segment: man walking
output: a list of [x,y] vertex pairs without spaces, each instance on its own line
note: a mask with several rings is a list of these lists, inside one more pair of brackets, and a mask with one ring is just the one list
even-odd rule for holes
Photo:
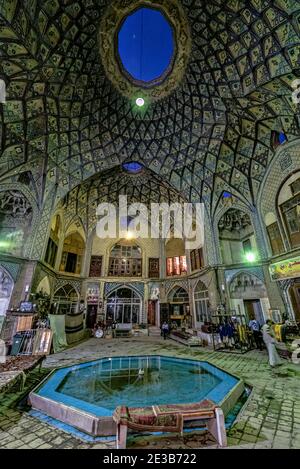
[[269,359],[269,363],[272,368],[273,368],[282,364],[275,345],[276,343],[275,335],[272,326],[273,326],[273,322],[271,320],[267,320],[265,325],[264,325],[262,329],[263,337],[264,342],[268,351]]
[[167,335],[169,332],[169,326],[167,322],[165,320],[164,323],[162,325],[162,332],[164,340],[166,340],[167,336]]
[[256,346],[256,348],[262,351],[263,347],[262,335],[260,330],[260,326],[259,322],[255,319],[251,319],[249,323],[249,328],[252,332],[253,336]]

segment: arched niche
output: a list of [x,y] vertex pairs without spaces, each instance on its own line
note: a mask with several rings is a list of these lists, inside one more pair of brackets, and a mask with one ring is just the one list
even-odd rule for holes
[[189,296],[187,290],[182,287],[178,286],[176,287],[175,287],[169,292],[168,297],[168,301],[174,303],[181,303],[181,304],[185,303],[189,303]]
[[236,264],[247,262],[247,256],[251,253],[257,257],[257,247],[253,224],[249,214],[239,209],[234,208],[230,208],[223,214],[218,223],[218,231],[219,241],[222,259],[223,264],[227,265]]
[[121,240],[113,245],[110,250],[109,255],[108,275],[112,277],[142,277],[142,250],[140,246],[134,241],[128,240]]
[[195,318],[195,321],[197,325],[205,322],[210,320],[210,307],[209,294],[207,286],[200,280],[199,280],[195,288],[194,293]]
[[59,246],[61,240],[62,228],[62,223],[60,215],[57,214],[52,218],[50,232],[48,241],[44,261],[53,268],[55,268],[57,257]]
[[173,328],[182,327],[192,327],[192,318],[190,314],[190,307],[189,294],[187,290],[181,286],[177,285],[170,291],[168,295],[169,313],[169,319],[171,322]]
[[264,216],[264,221],[265,225],[272,254],[276,255],[281,253],[284,252],[284,245],[278,221],[277,216],[274,212],[269,212]]
[[248,272],[240,272],[233,277],[229,285],[230,299],[232,309],[236,311],[236,313],[245,315],[247,319],[256,318],[262,325],[268,317],[270,306],[268,295],[265,283],[258,277]]
[[0,251],[16,256],[21,256],[26,242],[30,235],[32,226],[33,216],[33,209],[31,204],[22,191],[18,190],[10,190],[0,191]]
[[183,240],[179,238],[172,238],[167,241],[165,249],[166,255],[166,266],[167,276],[174,276],[185,275],[187,272],[187,262],[185,248],[185,244]]
[[123,286],[125,287],[120,287],[109,293],[106,300],[106,320],[109,324],[115,321],[120,324],[140,324],[142,321],[142,299],[140,294],[134,289],[129,286]]
[[42,280],[39,283],[36,289],[36,290],[38,293],[41,292],[45,293],[50,296],[51,294],[51,289],[50,282],[48,276],[44,276]]
[[10,301],[14,286],[14,282],[10,275],[7,272],[7,271],[0,266],[0,316],[2,316],[6,315],[6,312],[9,306]]
[[78,311],[79,294],[72,285],[66,284],[55,291],[53,298],[53,312],[56,314],[74,314]]
[[60,270],[62,272],[70,273],[80,275],[82,266],[83,258],[85,250],[85,242],[82,236],[77,231],[65,237],[63,246],[63,250],[61,259]]
[[287,178],[280,188],[277,197],[277,210],[278,216],[284,228],[284,231],[288,240],[289,244],[292,249],[300,247],[300,171],[296,171]]

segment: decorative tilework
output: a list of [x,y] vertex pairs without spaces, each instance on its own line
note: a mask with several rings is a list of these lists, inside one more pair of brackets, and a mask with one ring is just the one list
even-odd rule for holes
[[226,281],[229,285],[234,277],[235,277],[240,274],[249,274],[254,276],[258,278],[265,284],[265,280],[263,270],[261,267],[252,267],[246,268],[248,267],[242,267],[244,268],[227,270],[226,269],[225,274]]
[[105,286],[104,293],[106,298],[111,292],[115,290],[123,287],[130,288],[136,291],[143,297],[144,297],[144,291],[145,287],[144,283],[140,282],[128,282],[130,283],[122,282],[107,282],[106,284],[105,282]]
[[[79,184],[93,175],[133,159],[158,174],[188,200],[197,201],[201,198],[209,205],[216,202],[223,191],[229,189],[252,203],[273,155],[270,149],[271,130],[284,131],[289,139],[300,132],[296,110],[291,100],[291,83],[295,77],[293,71],[299,67],[299,31],[297,27],[300,5],[289,0],[278,2],[232,2],[216,0],[212,3],[195,0],[181,2],[189,26],[192,44],[190,58],[183,79],[177,83],[177,89],[162,100],[151,104],[142,115],[133,109],[131,101],[124,97],[110,82],[111,70],[105,72],[98,47],[99,28],[111,6],[111,0],[71,0],[67,2],[37,1],[31,2],[3,1],[0,8],[1,77],[7,84],[8,99],[0,114],[1,139],[0,176],[11,177],[12,171],[20,172],[39,167],[39,177],[35,180],[39,197],[45,201],[55,188],[57,201]],[[121,2],[124,8],[133,2]]]
[[0,260],[0,265],[3,269],[7,271],[14,281],[16,281],[20,270],[20,264],[11,262],[8,262]]

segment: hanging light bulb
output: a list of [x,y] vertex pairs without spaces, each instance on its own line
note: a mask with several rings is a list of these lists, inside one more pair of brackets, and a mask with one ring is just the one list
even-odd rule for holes
[[139,107],[143,107],[145,103],[144,99],[140,97],[136,99],[136,105]]
[[134,238],[134,236],[133,232],[129,231],[127,231],[126,238],[128,240],[133,240]]
[[245,256],[246,260],[250,263],[254,263],[256,260],[256,254],[254,252],[250,251],[248,252],[247,252]]

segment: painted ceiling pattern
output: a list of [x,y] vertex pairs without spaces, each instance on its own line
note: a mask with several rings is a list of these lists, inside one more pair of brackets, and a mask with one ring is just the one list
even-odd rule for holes
[[[260,183],[273,156],[270,146],[271,130],[284,131],[289,139],[299,134],[299,116],[293,103],[291,84],[299,71],[300,35],[300,5],[298,0],[182,0],[182,5],[190,25],[192,41],[190,60],[183,80],[170,95],[149,105],[142,113],[132,107],[132,103],[115,88],[105,73],[99,53],[99,28],[101,20],[112,0],[2,0],[0,4],[0,78],[6,81],[8,96],[7,104],[0,106],[0,183],[17,182],[21,174],[27,174],[27,184],[35,194],[40,208],[49,197],[58,202],[70,191],[91,177],[131,160],[141,162],[150,172],[159,175],[160,181],[154,192],[159,193],[162,180],[186,200],[195,201],[204,200],[213,210],[224,190],[229,191],[250,203],[254,202]],[[153,191],[153,184],[143,183],[142,193]],[[110,178],[112,189],[121,183]],[[124,181],[130,191],[134,190],[129,181]]]

